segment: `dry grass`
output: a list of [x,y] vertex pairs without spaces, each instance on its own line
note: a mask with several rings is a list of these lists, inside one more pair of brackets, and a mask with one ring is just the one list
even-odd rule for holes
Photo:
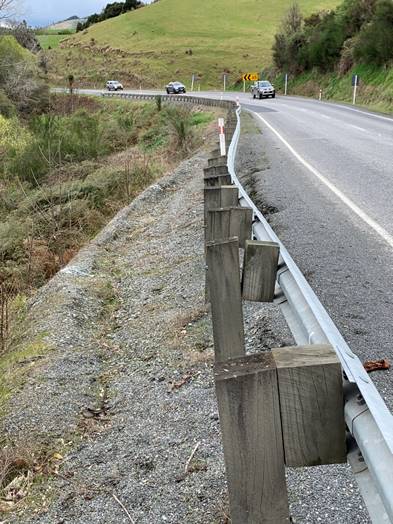
[[30,443],[20,443],[16,444],[6,444],[0,451],[0,512],[6,513],[17,509],[23,502],[30,493],[34,482],[40,477],[57,475],[63,458],[61,454],[43,444],[35,447]]

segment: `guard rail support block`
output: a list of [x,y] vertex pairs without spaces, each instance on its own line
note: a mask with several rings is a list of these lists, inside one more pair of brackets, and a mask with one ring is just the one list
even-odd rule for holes
[[208,167],[223,166],[227,166],[227,157],[225,156],[215,156],[215,157],[208,159]]
[[217,362],[245,355],[243,317],[240,284],[239,249],[239,243],[237,237],[223,241],[215,242],[208,242],[206,245],[207,277],[211,307],[215,356]]
[[285,474],[278,388],[276,367],[270,351],[215,364],[215,382],[229,494],[231,524],[256,524],[269,523],[274,524],[289,523],[288,501]]
[[238,205],[239,193],[238,188],[233,185],[223,185],[219,187],[204,187],[204,200],[205,222],[205,227],[207,222],[207,213],[209,209],[228,207],[234,207]]
[[241,207],[227,207],[229,208],[209,209],[207,217],[206,240],[211,241],[224,240],[233,237],[237,237],[239,241],[239,247],[244,249],[246,241],[251,238],[252,230],[252,219],[253,213],[251,208]]
[[245,244],[245,255],[243,267],[242,290],[242,295],[244,300],[263,302],[273,302],[279,254],[279,245],[273,242],[257,241],[248,240]]
[[312,466],[346,462],[346,448],[342,371],[340,363],[334,350],[330,345],[310,345],[273,349],[272,353],[277,367],[281,412],[281,416],[284,446],[285,464],[290,467]]
[[232,180],[230,175],[229,174],[225,174],[223,175],[215,175],[209,176],[204,178],[205,187],[219,187],[223,185],[230,185]]
[[208,176],[224,174],[228,174],[228,170],[227,165],[218,165],[220,166],[215,166],[204,168],[204,175],[205,177]]

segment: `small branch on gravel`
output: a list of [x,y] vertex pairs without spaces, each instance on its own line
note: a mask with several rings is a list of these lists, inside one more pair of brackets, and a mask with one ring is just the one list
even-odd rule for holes
[[201,443],[200,441],[199,441],[194,448],[190,456],[187,461],[186,465],[185,466],[185,473],[188,473],[189,467],[194,456]]
[[136,524],[135,522],[126,508],[114,493],[113,496],[113,497],[115,501],[119,504],[126,514],[127,515],[129,519],[132,524]]

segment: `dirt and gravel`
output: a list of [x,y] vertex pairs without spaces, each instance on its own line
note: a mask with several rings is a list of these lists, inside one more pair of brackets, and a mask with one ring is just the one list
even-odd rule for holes
[[[44,356],[32,363],[27,381],[11,402],[2,430],[11,442],[48,443],[60,458],[55,473],[45,481],[34,485],[28,502],[3,517],[3,523],[78,524],[119,523],[151,524],[168,523],[218,524],[229,523],[224,468],[212,372],[213,352],[210,317],[204,301],[203,196],[203,171],[209,154],[203,151],[183,163],[171,174],[149,188],[124,210],[65,268],[41,289],[30,306],[27,321],[29,336],[42,338],[48,348]],[[288,471],[288,483],[292,513],[297,523],[312,524],[317,522],[343,524],[369,522],[347,466]],[[252,351],[291,344],[291,336],[277,308],[271,305],[247,304],[244,309],[247,350]],[[240,172],[251,188],[253,176],[269,168],[268,156],[260,157],[261,138],[259,131],[248,120],[239,152]]]

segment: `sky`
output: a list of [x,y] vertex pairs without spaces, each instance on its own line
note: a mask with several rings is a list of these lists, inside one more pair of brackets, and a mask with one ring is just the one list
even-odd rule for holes
[[51,23],[63,20],[75,15],[82,17],[101,11],[104,6],[115,0],[22,0],[20,10],[21,14],[21,18],[25,19],[30,26],[45,26]]

